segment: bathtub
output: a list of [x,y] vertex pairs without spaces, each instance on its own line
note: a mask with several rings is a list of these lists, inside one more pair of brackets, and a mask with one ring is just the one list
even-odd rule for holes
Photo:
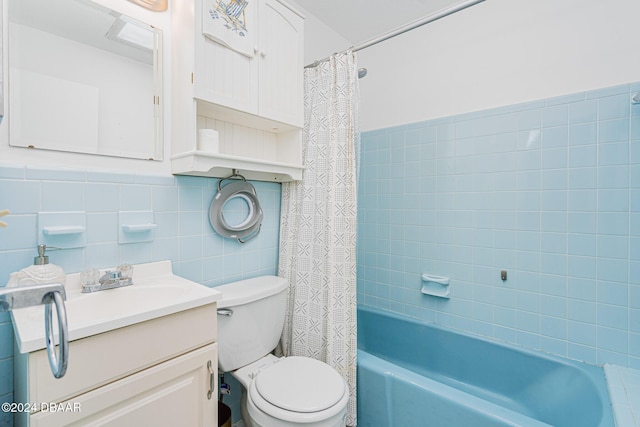
[[446,426],[451,427],[512,426],[613,427],[614,423],[602,368],[508,345],[500,344],[394,314],[358,308],[358,427]]

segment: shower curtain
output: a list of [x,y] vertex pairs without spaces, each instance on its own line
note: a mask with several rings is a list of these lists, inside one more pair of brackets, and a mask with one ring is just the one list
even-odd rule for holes
[[349,385],[350,398],[346,425],[356,426],[356,356],[357,352],[356,329],[356,231],[357,202],[356,197],[356,162],[359,137],[357,118],[359,96],[355,53],[350,50],[344,53],[335,54],[327,61],[305,71],[304,84],[305,127],[303,133],[303,163],[305,167],[302,181],[282,184],[282,196],[280,234],[279,275],[290,282],[288,313],[281,342],[282,351],[286,355],[311,357],[326,362],[340,373]]

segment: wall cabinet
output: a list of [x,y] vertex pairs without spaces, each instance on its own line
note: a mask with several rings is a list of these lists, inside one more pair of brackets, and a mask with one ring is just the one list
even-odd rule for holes
[[[172,150],[172,169],[174,173],[204,176],[225,176],[231,174],[231,169],[238,169],[248,179],[284,181],[301,178],[301,146],[303,119],[303,17],[280,0],[260,0],[247,4],[241,1],[234,3],[244,5],[240,25],[233,30],[244,33],[239,47],[224,39],[213,17],[221,21],[227,6],[217,0],[197,0],[193,2],[172,2],[173,66],[172,70],[173,96]],[[197,151],[197,131],[204,128],[217,130],[219,135],[219,150],[215,152]]]
[[208,36],[202,35],[206,30],[196,27],[211,17],[206,16],[210,4],[203,0],[203,19],[196,18],[196,24],[194,89],[195,97],[212,103],[247,112],[269,119],[299,127],[303,126],[302,101],[303,39],[303,19],[288,7],[276,0],[265,0],[253,2],[249,7],[255,7],[254,13],[249,16],[255,19],[247,23],[248,30],[245,36],[251,39],[251,57],[227,47]]
[[216,304],[214,303],[70,342],[68,371],[62,379],[55,379],[50,373],[46,349],[24,354],[16,352],[14,362],[16,375],[15,402],[34,402],[36,411],[17,413],[16,426],[112,425],[117,426],[138,426],[143,425],[166,426],[186,425],[195,426],[213,426],[217,421],[217,381]]

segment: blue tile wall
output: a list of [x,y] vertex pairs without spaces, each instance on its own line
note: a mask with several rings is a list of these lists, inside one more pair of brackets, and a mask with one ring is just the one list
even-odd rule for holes
[[[44,211],[85,211],[87,219],[85,248],[49,252],[50,261],[63,267],[67,273],[80,272],[86,267],[105,268],[124,263],[140,263],[170,259],[173,263],[174,273],[208,286],[212,286],[265,274],[277,274],[280,204],[280,183],[253,182],[264,212],[263,226],[258,237],[244,244],[221,237],[212,230],[208,218],[209,205],[217,190],[218,179],[181,176],[107,172],[39,167],[0,163],[0,209],[10,209],[11,215],[2,218],[9,226],[0,230],[0,286],[5,284],[10,273],[31,264],[36,253],[37,237],[37,213]],[[125,244],[118,244],[118,213],[122,211],[152,211],[157,225],[154,240],[150,242]],[[13,332],[10,315],[0,312],[0,402],[13,400]],[[230,216],[237,217],[243,214],[241,205],[235,206],[231,200]],[[0,412],[0,425],[12,425],[11,417]]]
[[[363,133],[359,190],[358,303],[384,309],[574,359],[640,368],[640,105],[632,105],[629,98],[640,89],[640,84],[630,84]],[[420,294],[422,272],[451,277],[452,296],[450,301]],[[499,279],[502,268],[508,270],[507,282]]]

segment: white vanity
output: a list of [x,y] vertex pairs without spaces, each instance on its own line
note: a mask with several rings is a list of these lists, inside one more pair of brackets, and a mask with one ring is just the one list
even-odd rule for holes
[[133,286],[82,294],[79,274],[68,275],[66,307],[70,340],[67,374],[56,380],[51,372],[45,347],[43,306],[13,310],[12,314],[16,340],[14,366],[14,401],[27,405],[16,418],[16,426],[110,425],[117,426],[174,426],[178,425],[211,426],[217,422],[217,347],[216,302],[221,298],[219,292],[172,274],[170,260],[134,266]]

